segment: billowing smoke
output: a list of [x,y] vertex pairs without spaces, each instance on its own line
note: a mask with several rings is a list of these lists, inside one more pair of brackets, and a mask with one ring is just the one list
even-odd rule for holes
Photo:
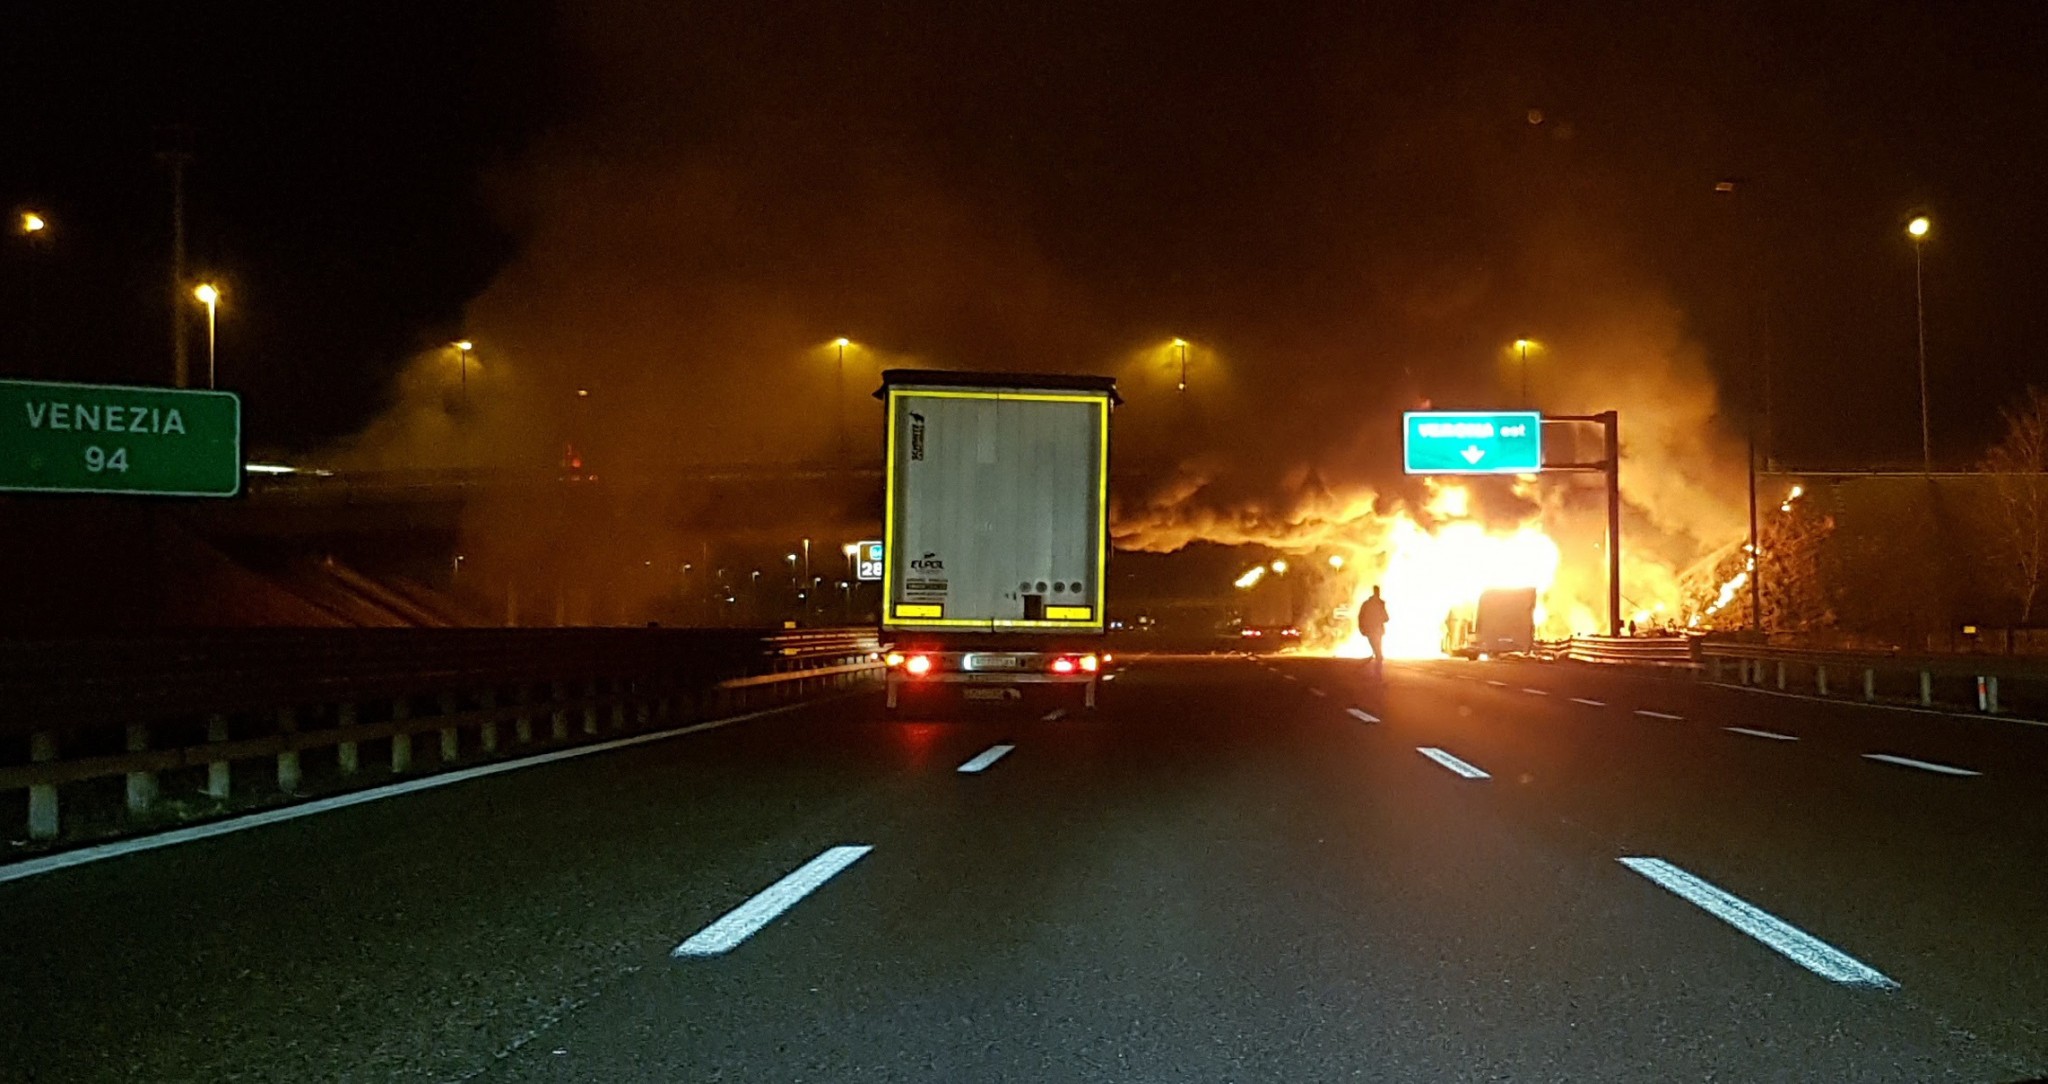
[[[888,365],[1114,373],[1129,402],[1119,417],[1117,543],[1166,552],[1200,541],[1304,552],[1341,543],[1365,578],[1400,512],[1429,523],[1425,487],[1399,474],[1399,411],[1516,404],[1522,380],[1507,342],[1531,336],[1530,399],[1548,412],[1621,411],[1633,581],[1663,598],[1670,571],[1731,538],[1740,496],[1705,355],[1682,309],[1665,293],[1624,177],[1650,153],[1624,137],[1529,108],[1545,82],[1527,72],[1513,25],[1412,14],[1414,39],[1390,37],[1345,11],[1225,14],[1076,11],[1002,18],[892,4],[799,11],[609,0],[574,6],[566,31],[577,81],[567,120],[494,184],[523,249],[468,311],[469,360],[446,348],[420,355],[397,385],[394,407],[337,455],[354,465],[475,468],[601,483],[566,514],[554,488],[502,489],[469,509],[462,544],[476,562],[540,579],[589,578],[616,601],[593,617],[635,620],[661,581],[630,570],[685,560],[695,542],[673,527],[690,513],[657,480],[734,463],[815,464],[879,459],[879,411],[867,396]],[[1557,537],[1572,582],[1598,583],[1601,491],[1592,481],[1473,486],[1480,519],[1505,529],[1538,522]],[[850,530],[878,510],[864,490],[818,517]],[[1638,73],[1574,68],[1620,86]]]

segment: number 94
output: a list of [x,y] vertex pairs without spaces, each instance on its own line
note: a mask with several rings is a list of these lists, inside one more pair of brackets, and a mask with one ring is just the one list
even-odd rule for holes
[[110,471],[125,473],[128,469],[128,460],[125,447],[114,448],[111,453],[97,445],[90,445],[85,448],[84,453],[86,468],[93,473],[100,473]]

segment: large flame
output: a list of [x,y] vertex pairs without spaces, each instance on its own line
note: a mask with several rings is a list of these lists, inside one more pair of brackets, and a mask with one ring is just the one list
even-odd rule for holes
[[[1352,588],[1346,613],[1353,613],[1374,584],[1380,586],[1388,607],[1389,622],[1384,646],[1390,658],[1424,658],[1441,656],[1446,620],[1452,613],[1471,609],[1484,591],[1500,588],[1534,588],[1539,598],[1537,623],[1545,624],[1550,596],[1557,583],[1562,552],[1537,522],[1507,528],[1490,528],[1471,517],[1470,493],[1462,484],[1440,484],[1425,508],[1432,525],[1427,527],[1404,511],[1396,514],[1384,541],[1384,559],[1376,570],[1368,568]],[[1364,639],[1348,627],[1338,642],[1318,646],[1342,656],[1359,657],[1368,653]],[[1566,606],[1584,621],[1591,618],[1583,606]],[[1579,630],[1566,627],[1552,631],[1560,635]]]

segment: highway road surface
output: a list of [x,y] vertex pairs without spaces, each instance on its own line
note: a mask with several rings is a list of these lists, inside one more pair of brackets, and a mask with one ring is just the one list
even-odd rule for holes
[[888,717],[868,693],[689,734],[0,884],[0,1079],[12,1081],[1860,1081],[2016,1081],[2048,1073],[2048,728],[1825,703],[1562,664],[1397,664],[1380,685],[1358,663],[1314,659],[1143,658],[1117,677],[1094,714],[957,706]]

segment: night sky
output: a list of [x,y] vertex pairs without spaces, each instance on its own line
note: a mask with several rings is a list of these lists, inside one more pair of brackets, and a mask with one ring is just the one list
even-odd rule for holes
[[[1725,397],[1740,386],[1753,325],[1771,360],[1778,458],[1805,466],[1905,465],[1918,460],[1911,213],[1935,218],[1925,255],[1936,457],[1961,466],[1989,442],[2000,403],[2047,377],[2048,279],[2046,8],[2038,4],[1567,5],[1563,4],[693,4],[589,3],[274,5],[38,4],[14,7],[0,52],[0,203],[46,212],[55,226],[37,249],[7,237],[7,322],[0,367],[82,379],[162,380],[168,372],[169,183],[153,157],[175,124],[189,129],[191,264],[223,281],[222,382],[246,393],[255,443],[311,450],[365,427],[419,352],[466,334],[550,390],[593,382],[682,418],[768,419],[802,381],[805,346],[849,333],[883,357],[957,366],[1119,371],[1174,334],[1195,340],[1232,398],[1218,419],[1499,399],[1501,345],[1522,334],[1557,344],[1546,364],[1578,374],[1626,371],[1609,334],[1624,323],[1704,366]],[[1537,395],[1550,408],[1617,405],[1582,387]],[[749,373],[768,398],[731,408],[733,370]],[[1288,457],[1315,457],[1334,443],[1285,435]],[[1732,202],[1711,190],[1726,175],[1751,180]]]

